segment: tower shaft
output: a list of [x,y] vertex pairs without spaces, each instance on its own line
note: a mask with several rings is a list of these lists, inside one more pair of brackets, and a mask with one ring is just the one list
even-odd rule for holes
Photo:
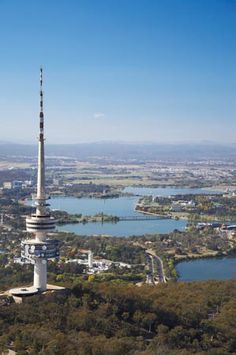
[[47,290],[47,260],[59,258],[59,242],[49,238],[48,233],[54,231],[55,227],[55,220],[51,215],[46,203],[47,197],[45,191],[45,163],[44,140],[44,121],[43,98],[43,92],[42,88],[43,82],[43,71],[41,67],[40,72],[40,103],[39,126],[38,151],[38,161],[37,184],[37,193],[35,201],[36,211],[26,218],[26,226],[27,232],[34,234],[34,238],[22,240],[21,243],[21,260],[25,263],[29,263],[34,265],[34,276],[33,287],[13,289],[10,292],[15,295],[27,295],[34,294]]
[[49,205],[46,203],[47,197],[45,191],[45,162],[44,139],[44,121],[43,98],[43,91],[42,87],[43,83],[43,71],[41,67],[40,72],[40,103],[39,126],[38,151],[38,162],[37,185],[37,193],[35,201],[36,211],[37,212],[26,218],[26,223],[27,231],[34,233],[36,239],[26,240],[22,242],[22,256],[34,264],[34,287],[41,291],[47,290],[47,260],[57,258],[59,254],[58,242],[54,240],[49,239],[47,234],[55,229],[55,222],[54,218],[50,216],[50,212],[47,207]]
[[36,261],[34,265],[34,275],[33,286],[38,289],[42,291],[45,291],[47,288],[47,264],[45,260],[36,260]]

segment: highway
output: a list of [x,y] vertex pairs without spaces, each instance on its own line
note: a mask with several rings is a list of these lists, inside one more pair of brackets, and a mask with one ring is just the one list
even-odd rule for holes
[[163,263],[162,259],[158,256],[156,254],[154,250],[152,249],[145,249],[145,247],[141,243],[137,242],[133,244],[136,245],[146,250],[145,251],[146,262],[148,269],[146,279],[146,283],[149,284],[153,284],[153,285],[161,283],[166,283],[167,281],[165,274],[164,266]]
[[148,269],[147,277],[146,282],[149,284],[155,284],[162,283],[162,282],[166,283],[166,279],[164,270],[163,263],[160,257],[156,255],[154,251],[150,249],[148,250],[146,250],[146,254]]

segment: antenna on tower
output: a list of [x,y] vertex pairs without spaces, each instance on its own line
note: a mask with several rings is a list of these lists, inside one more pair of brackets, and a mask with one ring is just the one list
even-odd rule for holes
[[43,103],[43,69],[44,68],[40,67],[40,134],[39,139],[42,140],[44,139],[44,120]]
[[43,103],[43,69],[44,68],[40,67],[40,108],[39,119],[40,117],[39,129],[38,162],[38,167],[37,188],[37,200],[38,206],[37,213],[40,214],[42,213],[42,209],[41,207],[45,206],[45,198],[46,200],[45,191],[45,163],[44,142],[44,115],[43,108],[44,110]]

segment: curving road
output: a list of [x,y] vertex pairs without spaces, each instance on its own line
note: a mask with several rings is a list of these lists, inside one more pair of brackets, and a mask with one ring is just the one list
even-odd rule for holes
[[146,282],[150,284],[150,283],[155,284],[163,282],[165,283],[167,282],[166,280],[163,263],[160,257],[156,255],[154,251],[150,249],[149,249],[147,250],[146,251],[147,263],[149,271],[147,275],[147,279]]

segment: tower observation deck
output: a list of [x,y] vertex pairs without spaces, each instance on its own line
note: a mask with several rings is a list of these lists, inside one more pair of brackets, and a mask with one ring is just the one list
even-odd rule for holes
[[27,288],[20,288],[9,290],[14,295],[24,295],[24,293],[28,295],[31,290],[33,294],[38,292],[47,291],[47,260],[52,259],[57,259],[59,256],[59,243],[57,240],[49,238],[48,233],[52,233],[55,229],[55,219],[50,214],[49,205],[47,202],[48,197],[45,192],[45,173],[44,134],[44,122],[43,99],[43,92],[42,88],[43,84],[43,71],[41,67],[40,72],[40,112],[39,117],[40,121],[39,126],[38,151],[38,162],[37,185],[37,194],[35,200],[36,211],[26,218],[26,231],[33,234],[34,238],[30,239],[26,239],[21,242],[21,258],[24,263],[29,263],[34,265],[34,276],[33,287]]

